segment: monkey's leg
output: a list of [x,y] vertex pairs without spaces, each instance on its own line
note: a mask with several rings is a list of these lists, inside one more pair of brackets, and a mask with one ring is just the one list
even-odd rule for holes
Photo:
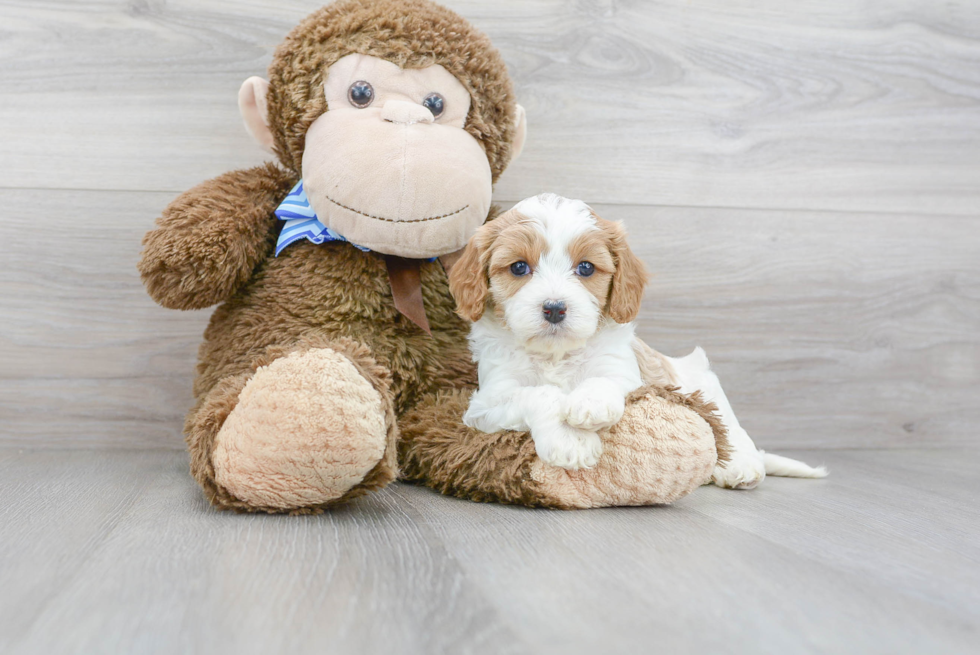
[[306,513],[317,511],[388,484],[397,474],[395,445],[397,430],[387,371],[376,363],[366,347],[340,338],[324,347],[306,348],[271,355],[256,364],[255,371],[222,379],[189,416],[185,428],[191,459],[192,472],[213,504],[219,508],[249,511]]
[[672,502],[710,480],[715,462],[727,455],[724,429],[711,412],[712,408],[691,397],[685,396],[652,385],[630,394],[623,418],[616,426],[600,432],[604,449],[596,468],[575,471],[549,466],[538,459],[529,433],[509,431],[486,434],[463,425],[461,419],[468,403],[469,390],[448,390],[429,396],[400,418],[399,460],[403,478],[425,484],[445,494],[481,501],[568,509],[610,506],[663,504]]

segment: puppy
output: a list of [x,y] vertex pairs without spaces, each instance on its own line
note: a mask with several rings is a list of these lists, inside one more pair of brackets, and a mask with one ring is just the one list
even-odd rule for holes
[[474,323],[468,340],[478,368],[479,388],[472,396],[463,423],[481,431],[529,430],[541,460],[570,470],[595,466],[603,450],[597,431],[615,424],[623,416],[626,395],[647,383],[679,387],[683,393],[701,391],[705,399],[715,403],[728,430],[733,453],[730,463],[715,470],[713,482],[725,487],[752,488],[767,474],[822,477],[826,471],[758,451],[737,420],[701,348],[684,358],[666,358],[635,337],[634,324],[648,276],[645,266],[630,249],[622,225],[599,218],[585,203],[549,194],[529,198],[480,228],[450,272],[450,288],[462,317]]

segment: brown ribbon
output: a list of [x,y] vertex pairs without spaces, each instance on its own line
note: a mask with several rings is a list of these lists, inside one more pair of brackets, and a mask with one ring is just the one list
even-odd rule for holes
[[[392,255],[384,255],[395,307],[403,315],[431,336],[431,331],[424,308],[421,284],[420,267],[424,260],[404,258]],[[439,257],[440,261],[447,275],[452,267],[461,256],[462,250]]]
[[430,329],[423,303],[420,274],[421,259],[408,259],[392,255],[384,255],[395,307],[402,314],[431,336]]

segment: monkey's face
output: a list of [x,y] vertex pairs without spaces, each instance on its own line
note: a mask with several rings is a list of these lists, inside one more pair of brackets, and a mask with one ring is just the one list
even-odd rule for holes
[[354,243],[382,253],[418,258],[442,255],[462,248],[488,215],[493,181],[487,157],[480,143],[463,129],[471,99],[462,84],[441,66],[404,70],[389,61],[354,53],[339,60],[330,67],[323,87],[329,109],[314,121],[307,132],[302,163],[303,187],[320,221]]
[[382,253],[424,259],[460,250],[489,214],[492,184],[523,149],[526,132],[525,111],[515,101],[513,86],[505,63],[488,38],[456,13],[430,0],[336,0],[317,10],[297,25],[276,50],[269,68],[270,81],[252,76],[241,87],[238,100],[248,131],[290,171],[303,176],[305,193],[320,220],[349,241]]

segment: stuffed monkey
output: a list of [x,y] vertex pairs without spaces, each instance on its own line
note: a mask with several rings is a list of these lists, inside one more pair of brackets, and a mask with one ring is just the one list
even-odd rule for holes
[[708,480],[719,455],[715,441],[722,433],[705,404],[654,385],[633,393],[622,421],[604,434],[605,454],[596,469],[574,472],[545,466],[535,457],[529,436],[522,433],[480,434],[462,426],[461,417],[477,376],[465,341],[469,326],[455,314],[445,271],[479,225],[493,217],[491,186],[524,145],[525,119],[502,60],[487,38],[454,13],[426,0],[340,0],[313,13],[293,30],[275,52],[267,81],[253,76],[242,85],[238,100],[248,131],[278,162],[225,174],[189,190],[172,202],[145,238],[139,269],[148,293],[164,307],[186,310],[217,305],[200,346],[194,405],[184,422],[192,473],[214,507],[241,511],[312,513],[386,485],[398,476],[400,458],[405,477],[467,498],[553,507],[581,507],[669,502]]

